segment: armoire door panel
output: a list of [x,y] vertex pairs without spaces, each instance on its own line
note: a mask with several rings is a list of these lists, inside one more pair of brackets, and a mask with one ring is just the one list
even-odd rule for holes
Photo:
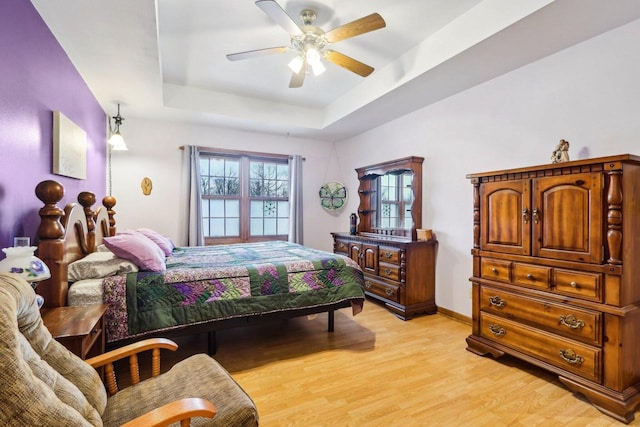
[[530,251],[530,226],[531,222],[530,201],[530,181],[525,179],[520,181],[498,182],[484,184],[481,188],[480,201],[481,216],[487,220],[481,223],[481,249],[511,254],[528,255]]
[[583,173],[572,175],[538,178],[533,181],[532,225],[533,235],[533,246],[532,255],[536,256],[590,263],[600,263],[602,259],[602,223],[600,215],[594,215],[593,212],[600,212],[602,208],[602,181],[599,174]]

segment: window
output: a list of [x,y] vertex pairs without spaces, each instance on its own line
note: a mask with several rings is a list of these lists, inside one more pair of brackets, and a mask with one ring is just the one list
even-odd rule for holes
[[398,175],[387,174],[380,176],[378,187],[378,191],[380,195],[378,211],[379,213],[379,223],[381,228],[400,228],[407,229],[412,227],[412,223],[411,210],[413,199],[411,186],[413,177],[412,173],[403,173]]
[[202,152],[200,156],[200,168],[202,191],[202,212],[205,243],[229,243],[266,240],[284,240],[288,238],[289,224],[289,169],[287,156],[271,156],[247,153],[230,153]]

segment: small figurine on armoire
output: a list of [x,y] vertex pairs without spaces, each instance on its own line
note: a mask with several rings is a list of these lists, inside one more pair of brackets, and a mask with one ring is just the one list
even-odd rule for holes
[[568,154],[569,146],[569,142],[563,139],[561,139],[557,147],[553,152],[551,157],[552,163],[559,163],[569,161],[569,152]]

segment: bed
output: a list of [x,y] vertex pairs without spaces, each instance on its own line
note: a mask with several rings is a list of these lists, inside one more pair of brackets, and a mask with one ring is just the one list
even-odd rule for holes
[[100,207],[94,211],[95,195],[89,191],[78,194],[78,203],[68,204],[63,210],[56,205],[63,198],[64,189],[60,183],[51,180],[41,182],[36,188],[36,195],[45,204],[40,211],[38,256],[51,268],[51,278],[38,284],[37,292],[44,297],[46,307],[103,303],[109,305],[105,318],[105,333],[108,346],[115,347],[142,337],[176,335],[207,331],[209,339],[209,352],[215,354],[215,331],[273,319],[281,319],[327,312],[329,332],[334,330],[334,310],[351,307],[353,316],[362,310],[364,300],[362,271],[350,258],[282,241],[196,247],[174,247],[171,240],[151,229],[123,230],[116,233],[115,198],[105,196]]

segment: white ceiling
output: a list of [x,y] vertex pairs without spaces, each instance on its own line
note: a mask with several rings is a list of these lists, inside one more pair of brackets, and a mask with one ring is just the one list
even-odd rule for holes
[[621,25],[640,18],[640,0],[408,0],[277,0],[296,23],[301,9],[310,8],[317,11],[317,25],[326,31],[377,11],[386,21],[386,28],[336,43],[331,48],[374,67],[376,71],[364,78],[328,62],[327,72],[318,77],[308,76],[301,89],[288,88],[291,73],[287,66],[292,54],[278,54],[232,62],[226,59],[226,54],[289,44],[289,35],[250,0],[31,0],[107,113],[114,115],[117,102],[122,103],[121,113],[126,118],[138,117],[199,123],[316,138],[338,140],[357,134]]

